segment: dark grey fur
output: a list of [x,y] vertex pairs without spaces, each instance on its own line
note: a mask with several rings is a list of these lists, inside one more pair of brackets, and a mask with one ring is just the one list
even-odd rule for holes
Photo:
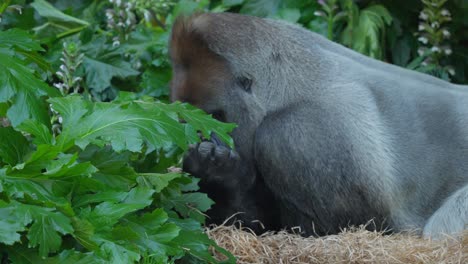
[[[214,53],[218,54],[227,62],[233,78],[228,79],[214,97],[197,105],[208,112],[223,111],[225,121],[238,123],[238,127],[233,133],[237,154],[215,141],[202,143],[191,150],[184,163],[185,170],[203,178],[204,187],[219,203],[210,214],[218,223],[238,211],[247,212],[242,216],[248,226],[253,218],[264,222],[269,229],[299,226],[308,234],[326,234],[338,232],[343,226],[364,224],[373,219],[377,228],[390,228],[395,231],[419,228],[427,236],[460,233],[468,223],[468,87],[451,84],[433,77],[401,68],[366,57],[300,27],[279,21],[223,13],[219,14],[204,14],[193,18],[192,25]],[[251,81],[248,89],[244,89],[246,79]]]

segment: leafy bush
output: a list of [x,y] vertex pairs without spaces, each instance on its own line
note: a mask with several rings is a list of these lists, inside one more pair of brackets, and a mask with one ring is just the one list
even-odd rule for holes
[[[176,171],[167,172],[168,167],[177,164],[189,144],[199,141],[198,131],[208,138],[213,131],[232,145],[229,134],[235,125],[221,123],[189,105],[180,103],[166,104],[167,91],[165,87],[170,76],[166,53],[167,31],[138,18],[141,1],[136,1],[132,6],[98,1],[80,1],[75,10],[67,6],[63,12],[44,0],[35,0],[17,15],[15,8],[2,6],[3,28],[0,32],[0,192],[0,248],[5,260],[17,263],[172,263],[178,259],[193,263],[217,263],[210,253],[213,248],[227,256],[226,262],[234,263],[233,256],[218,246],[203,233],[204,213],[214,203],[206,195],[198,192],[197,179]],[[94,17],[99,19],[105,8],[110,12],[125,10],[136,19],[126,24],[130,29],[111,27],[111,14],[108,21],[84,20]],[[164,19],[169,15],[153,9],[152,19]],[[82,19],[71,16],[82,12]],[[34,16],[33,8],[40,17]],[[32,28],[35,36],[28,33]]]

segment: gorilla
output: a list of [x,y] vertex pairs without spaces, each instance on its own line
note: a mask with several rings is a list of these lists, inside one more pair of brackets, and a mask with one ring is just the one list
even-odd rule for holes
[[337,233],[343,228],[374,222],[371,228],[396,232],[418,229],[426,237],[439,237],[445,234],[460,234],[468,223],[468,87],[449,83],[430,76],[371,59],[298,26],[279,21],[229,13],[204,13],[178,18],[173,26],[170,41],[170,54],[173,67],[173,77],[171,81],[171,100],[187,102],[207,112],[220,121],[237,123],[238,127],[231,133],[236,146],[232,150],[214,135],[191,148],[183,160],[183,170],[201,179],[201,188],[217,203],[208,213],[211,222],[220,223],[238,211],[237,219],[256,231],[300,227],[304,235],[321,235]]

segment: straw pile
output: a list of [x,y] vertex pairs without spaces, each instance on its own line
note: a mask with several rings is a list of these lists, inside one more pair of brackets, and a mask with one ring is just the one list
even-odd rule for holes
[[220,245],[228,250],[236,256],[239,263],[374,263],[468,263],[468,230],[460,239],[448,238],[442,241],[430,241],[411,234],[404,234],[382,235],[382,233],[366,231],[363,227],[344,231],[338,235],[332,235],[318,238],[312,237],[306,238],[285,232],[269,233],[259,236],[248,231],[244,231],[232,226],[218,226],[207,230],[208,235]]

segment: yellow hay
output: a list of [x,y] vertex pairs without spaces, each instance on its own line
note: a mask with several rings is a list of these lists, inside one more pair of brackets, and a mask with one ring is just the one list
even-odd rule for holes
[[382,235],[382,233],[368,231],[363,228],[354,228],[350,230],[344,230],[341,234],[322,237],[312,237],[306,238],[285,232],[269,233],[259,236],[247,231],[243,231],[231,226],[217,226],[207,230],[208,235],[220,245],[230,251],[237,257],[238,263],[295,263],[407,263],[468,263],[468,231],[459,239],[448,237],[441,241],[432,241],[410,234],[404,234]]

